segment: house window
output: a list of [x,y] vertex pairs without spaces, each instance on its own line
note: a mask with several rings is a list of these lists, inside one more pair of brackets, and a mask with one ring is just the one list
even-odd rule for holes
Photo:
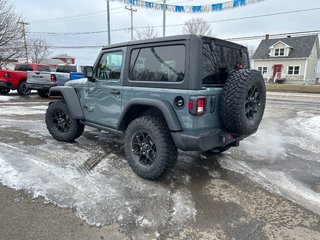
[[275,50],[275,56],[284,56],[284,50],[286,49],[282,48],[278,48],[276,49]]
[[300,66],[289,66],[288,69],[288,75],[299,75],[300,73]]
[[267,67],[258,67],[258,70],[262,75],[267,74]]

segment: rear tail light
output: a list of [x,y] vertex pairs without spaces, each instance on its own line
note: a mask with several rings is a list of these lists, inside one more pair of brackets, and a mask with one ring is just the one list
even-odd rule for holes
[[200,116],[204,114],[206,109],[206,98],[204,97],[191,97],[189,100],[188,105],[188,109],[190,114]]
[[51,82],[56,82],[57,81],[56,76],[55,74],[51,74],[50,78],[51,80]]
[[10,74],[6,72],[4,74],[5,79],[6,78],[10,78]]

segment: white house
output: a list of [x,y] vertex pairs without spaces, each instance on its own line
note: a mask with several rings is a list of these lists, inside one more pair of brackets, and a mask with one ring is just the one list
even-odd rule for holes
[[317,64],[320,57],[320,53],[318,35],[314,35],[295,37],[291,37],[289,36],[285,38],[275,39],[269,39],[269,35],[266,35],[266,37],[259,45],[252,58],[253,68],[259,70],[262,74],[266,82],[273,83],[291,83],[296,84],[311,83],[315,83],[317,75]]

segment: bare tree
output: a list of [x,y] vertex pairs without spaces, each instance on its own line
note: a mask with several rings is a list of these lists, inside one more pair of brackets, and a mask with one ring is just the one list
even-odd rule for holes
[[191,18],[191,19],[187,21],[184,23],[185,25],[183,28],[183,32],[185,33],[189,33],[199,35],[209,36],[213,36],[210,26],[204,19],[200,18]]
[[142,30],[135,30],[135,35],[134,40],[136,40],[149,39],[158,37],[158,31],[157,31],[153,28],[149,26],[146,28],[142,28]]
[[42,60],[47,59],[50,53],[48,50],[48,46],[45,40],[38,38],[30,38],[28,42],[28,50],[29,54],[28,54],[33,63],[40,63]]
[[246,44],[242,44],[247,47],[248,53],[250,58],[252,58],[252,57],[254,54],[256,50],[256,46],[251,44],[248,44],[244,43]]
[[23,29],[22,25],[18,23],[21,20],[19,15],[16,14],[14,6],[11,4],[9,4],[7,0],[0,0],[0,58],[0,68],[2,68],[8,61],[22,56],[24,47],[23,44]]

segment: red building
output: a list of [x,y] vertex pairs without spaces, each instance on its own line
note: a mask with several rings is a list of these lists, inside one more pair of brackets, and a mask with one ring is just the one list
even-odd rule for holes
[[58,59],[62,61],[67,64],[75,64],[75,58],[66,54],[63,54],[59,55],[51,58],[54,59]]

